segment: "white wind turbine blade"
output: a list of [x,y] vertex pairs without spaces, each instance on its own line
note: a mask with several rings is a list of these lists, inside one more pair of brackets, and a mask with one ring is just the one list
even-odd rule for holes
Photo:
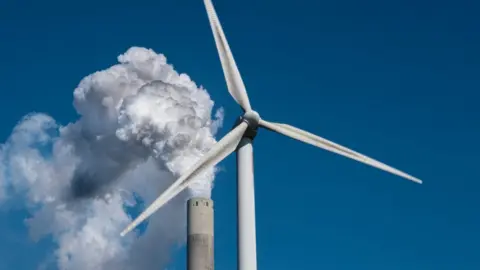
[[206,169],[215,165],[233,152],[236,148],[249,124],[242,122],[219,141],[203,156],[198,160],[196,164],[192,167],[179,178],[166,190],[124,230],[121,234],[121,236],[125,236],[129,232],[150,216],[179,193],[191,184],[195,177]]
[[244,111],[250,111],[251,107],[244,83],[238,69],[227,41],[219,20],[211,0],[204,0],[205,5],[217,48],[222,66],[222,67],[227,84],[228,90],[237,103],[242,107]]
[[405,173],[385,164],[359,153],[323,138],[308,132],[289,125],[269,122],[261,119],[259,125],[273,131],[300,141],[335,153],[358,161],[396,175],[421,184],[421,180]]

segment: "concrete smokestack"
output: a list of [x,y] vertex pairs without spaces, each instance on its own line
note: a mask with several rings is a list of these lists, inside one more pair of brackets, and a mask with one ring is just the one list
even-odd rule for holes
[[203,198],[193,198],[187,201],[187,231],[188,235],[187,244],[187,270],[214,270],[214,227],[213,202],[211,199]]

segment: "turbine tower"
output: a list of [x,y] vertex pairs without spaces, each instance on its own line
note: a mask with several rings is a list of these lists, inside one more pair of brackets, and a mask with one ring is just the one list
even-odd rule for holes
[[152,204],[129,225],[121,234],[123,236],[130,231],[183,190],[188,187],[203,170],[214,166],[233,152],[237,151],[237,184],[238,260],[238,270],[257,270],[256,249],[254,184],[253,163],[253,150],[252,143],[259,127],[274,132],[360,162],[421,184],[421,180],[371,158],[321,137],[287,124],[270,122],[261,118],[252,108],[243,82],[221,26],[218,17],[210,0],[204,0],[205,5],[226,81],[228,90],[236,102],[240,105],[244,112],[234,128],[219,141],[188,170],[156,199]]

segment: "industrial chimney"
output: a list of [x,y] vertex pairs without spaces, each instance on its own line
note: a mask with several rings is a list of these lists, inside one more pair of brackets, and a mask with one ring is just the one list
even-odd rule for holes
[[211,199],[197,197],[187,201],[187,231],[188,235],[187,244],[187,270],[214,270],[214,238],[213,240],[214,230],[213,202]]

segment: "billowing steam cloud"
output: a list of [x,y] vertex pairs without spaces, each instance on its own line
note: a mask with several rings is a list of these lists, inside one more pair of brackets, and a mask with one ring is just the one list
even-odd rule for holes
[[38,113],[28,115],[17,125],[6,143],[0,146],[0,200],[4,205],[21,204],[31,211],[32,218],[27,221],[31,235],[35,240],[50,235],[58,246],[55,254],[57,267],[62,270],[159,269],[168,264],[171,250],[184,241],[185,221],[184,200],[193,194],[209,196],[214,175],[214,168],[208,171],[198,178],[194,186],[179,196],[149,220],[148,228],[143,236],[136,237],[134,233],[122,239],[118,234],[132,219],[124,209],[136,194],[149,203],[216,142],[213,136],[222,123],[223,112],[220,108],[211,119],[213,102],[205,90],[198,87],[186,74],[178,74],[162,55],[143,48],[133,47],[118,57],[119,64],[88,76],[82,80],[74,92],[74,105],[81,118],[75,122],[62,127],[50,116]]

